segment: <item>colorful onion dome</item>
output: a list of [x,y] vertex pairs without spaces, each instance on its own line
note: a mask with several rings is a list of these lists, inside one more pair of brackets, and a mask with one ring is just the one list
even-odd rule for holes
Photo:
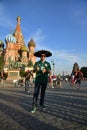
[[5,39],[6,44],[8,42],[16,43],[16,39],[12,34],[8,34]]
[[28,49],[25,44],[23,45],[25,46],[21,47],[20,51],[24,52],[28,52]]
[[31,46],[35,47],[36,45],[33,39],[31,39],[28,44],[28,47]]

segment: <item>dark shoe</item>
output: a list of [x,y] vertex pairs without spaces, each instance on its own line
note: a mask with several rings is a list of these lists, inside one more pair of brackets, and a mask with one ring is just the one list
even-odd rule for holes
[[46,110],[46,107],[44,105],[40,105],[40,107],[41,109]]
[[36,107],[34,106],[31,112],[31,113],[35,113],[36,111]]

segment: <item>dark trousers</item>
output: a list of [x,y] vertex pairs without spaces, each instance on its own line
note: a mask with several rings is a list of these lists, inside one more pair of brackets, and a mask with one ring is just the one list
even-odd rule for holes
[[39,93],[40,91],[40,105],[44,105],[45,92],[47,87],[47,83],[37,83],[36,81],[34,89],[33,102],[33,106],[37,106],[37,104]]
[[80,87],[81,83],[81,79],[77,79],[76,81],[76,85],[77,83]]
[[29,91],[29,80],[26,80],[25,83],[25,92]]

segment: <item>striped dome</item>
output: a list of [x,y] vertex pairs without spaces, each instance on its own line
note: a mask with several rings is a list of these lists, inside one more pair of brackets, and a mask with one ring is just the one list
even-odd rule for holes
[[8,34],[5,39],[6,43],[9,42],[16,43],[16,39],[12,34]]

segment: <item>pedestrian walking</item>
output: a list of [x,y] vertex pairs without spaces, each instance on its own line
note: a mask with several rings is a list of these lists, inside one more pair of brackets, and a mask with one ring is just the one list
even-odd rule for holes
[[62,87],[61,78],[59,74],[57,77],[57,84],[58,84],[61,89]]
[[81,84],[81,80],[83,79],[83,73],[79,70],[78,70],[75,75],[76,82],[77,86],[77,89],[79,89]]
[[31,80],[31,76],[33,80],[33,76],[31,72],[32,71],[27,70],[25,74],[25,92],[29,93],[30,92],[29,87],[30,89]]
[[52,88],[55,88],[57,85],[57,77],[58,76],[54,75],[52,77]]
[[50,63],[45,60],[45,58],[51,56],[52,54],[52,53],[46,50],[42,50],[35,52],[34,56],[38,57],[41,59],[35,63],[33,68],[35,73],[36,73],[35,84],[34,88],[33,101],[33,107],[31,112],[34,113],[35,113],[35,112],[37,108],[37,103],[39,94],[40,92],[40,108],[45,109],[44,102],[45,94],[47,86],[48,80],[48,76],[50,72],[51,74],[51,67]]
[[70,81],[70,86],[74,86],[76,82],[75,75],[73,74],[71,74]]

